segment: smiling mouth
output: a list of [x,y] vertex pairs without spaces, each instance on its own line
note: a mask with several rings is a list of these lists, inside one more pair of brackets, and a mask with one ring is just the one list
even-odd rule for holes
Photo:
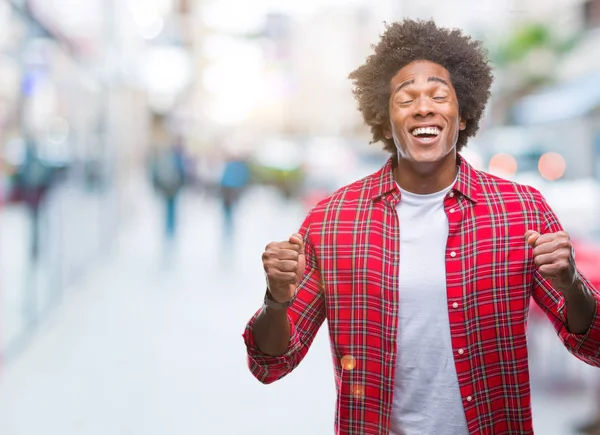
[[413,129],[411,133],[415,137],[421,139],[431,139],[435,138],[441,133],[441,129],[438,127],[420,127]]

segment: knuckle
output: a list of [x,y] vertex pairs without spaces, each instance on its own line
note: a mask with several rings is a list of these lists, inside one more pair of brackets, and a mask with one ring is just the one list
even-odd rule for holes
[[267,253],[266,252],[263,256],[263,264],[267,265],[271,265],[273,264],[273,260],[271,255]]

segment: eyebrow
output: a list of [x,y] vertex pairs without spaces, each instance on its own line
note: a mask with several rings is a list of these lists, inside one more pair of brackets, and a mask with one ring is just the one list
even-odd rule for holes
[[[449,83],[445,80],[439,77],[435,76],[430,76],[427,81],[430,82],[435,82],[440,83],[448,87],[450,87]],[[399,91],[408,86],[414,84],[414,79],[405,82],[401,84],[395,89],[394,94],[398,93]]]

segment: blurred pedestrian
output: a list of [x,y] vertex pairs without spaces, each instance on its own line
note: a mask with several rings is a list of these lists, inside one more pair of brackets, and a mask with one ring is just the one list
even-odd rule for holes
[[235,209],[242,195],[250,183],[250,169],[248,164],[242,157],[232,157],[226,160],[220,182],[220,195],[222,203],[225,235],[231,235],[234,229],[234,217]]
[[39,256],[40,234],[40,223],[41,209],[45,199],[52,185],[53,177],[53,172],[51,167],[39,157],[36,144],[33,138],[26,138],[25,158],[23,162],[17,169],[14,175],[14,184],[16,191],[16,196],[26,204],[30,218],[30,257],[32,262],[36,262]]
[[337,434],[448,435],[533,434],[526,330],[531,296],[545,312],[568,351],[591,365],[600,366],[600,292],[577,270],[569,238],[540,191],[475,170],[458,153],[476,133],[490,94],[492,71],[482,45],[459,30],[439,28],[434,22],[405,20],[388,26],[367,62],[351,74],[359,109],[371,129],[373,142],[381,141],[392,155],[380,171],[344,187],[318,203],[307,216],[299,231],[285,241],[269,243],[262,257],[267,283],[263,304],[247,325],[244,336],[251,373],[263,383],[275,382],[290,373],[302,361],[323,321],[327,319],[334,361],[337,398],[335,430]]
[[155,189],[162,198],[164,205],[164,223],[165,239],[169,242],[173,241],[176,235],[177,225],[177,207],[178,197],[185,184],[186,178],[185,159],[183,146],[181,138],[177,138],[174,142],[169,144],[165,147],[160,147],[154,154],[151,165],[152,180]]

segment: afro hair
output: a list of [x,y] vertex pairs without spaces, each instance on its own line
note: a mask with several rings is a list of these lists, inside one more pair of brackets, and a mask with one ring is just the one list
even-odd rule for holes
[[458,29],[439,28],[434,21],[406,20],[385,26],[385,30],[378,44],[373,46],[374,53],[367,58],[365,63],[349,75],[353,85],[353,93],[358,103],[358,108],[372,133],[372,144],[380,141],[384,143],[384,149],[395,154],[396,148],[392,139],[387,139],[384,135],[384,128],[389,125],[389,99],[391,94],[390,85],[391,80],[398,71],[413,61],[425,60],[441,65],[449,72],[458,100],[460,116],[466,123],[466,128],[460,131],[457,142],[457,150],[460,151],[466,144],[469,138],[477,133],[480,121],[490,96],[490,88],[493,81],[492,70],[488,62],[487,52],[480,42],[473,39]]

